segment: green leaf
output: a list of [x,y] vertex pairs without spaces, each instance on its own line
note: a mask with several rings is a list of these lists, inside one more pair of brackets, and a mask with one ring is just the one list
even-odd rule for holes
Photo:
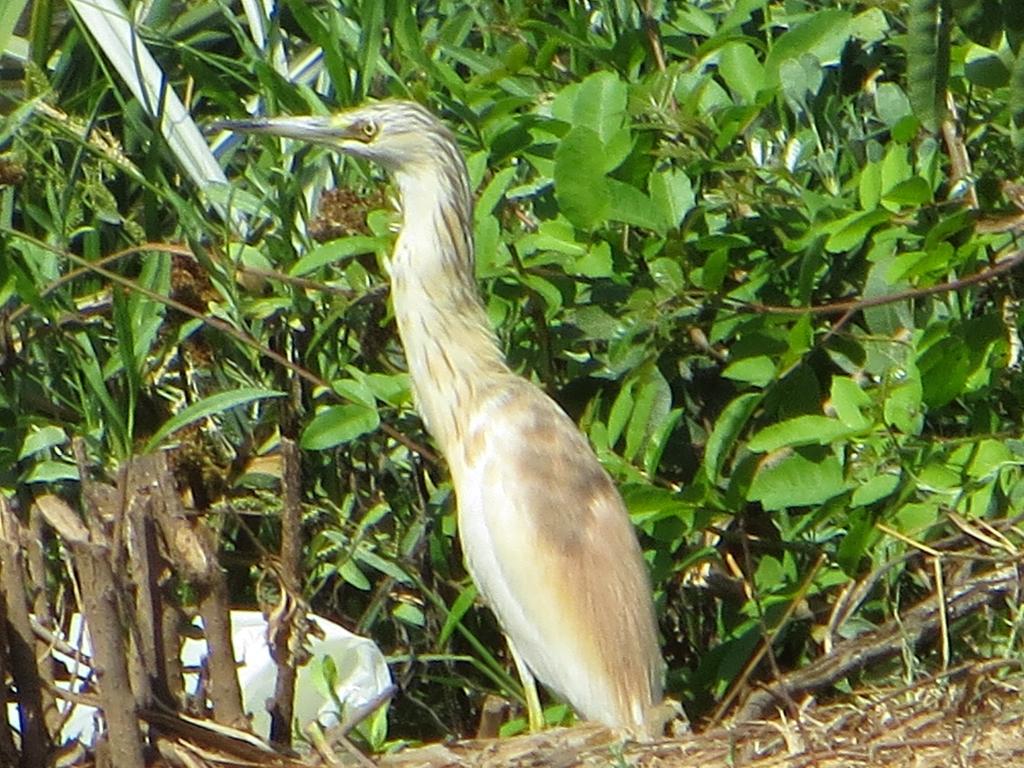
[[592,340],[608,341],[622,332],[622,321],[604,311],[600,306],[586,305],[578,308],[571,315],[570,320],[582,332],[585,339]]
[[899,486],[902,477],[898,472],[894,474],[884,474],[873,477],[863,484],[855,488],[851,500],[851,505],[855,507],[867,506],[891,495]]
[[755,356],[738,360],[728,365],[722,373],[722,377],[737,381],[747,383],[761,387],[765,386],[775,378],[776,366],[772,359],[767,356]]
[[920,489],[932,492],[957,492],[963,488],[964,479],[959,467],[952,466],[940,461],[932,461],[919,470],[916,478]]
[[[1019,45],[1011,72],[1011,78],[1009,107],[1011,114],[1011,133],[1014,143],[1014,147],[1019,153],[1024,147],[1024,45]],[[1020,12],[1022,23],[1020,35],[1024,39],[1024,6],[1021,6]]]
[[575,225],[586,230],[592,229],[607,219],[612,201],[611,196],[601,163],[601,145],[598,135],[591,129],[584,127],[575,127],[560,142],[556,151],[554,171],[555,195],[562,213]]
[[694,208],[696,201],[690,178],[681,170],[672,168],[665,170],[652,172],[649,181],[650,198],[659,220],[659,226],[654,229],[662,232],[672,230],[679,227],[687,213]]
[[726,43],[718,52],[718,70],[726,84],[740,103],[752,104],[756,102],[758,92],[766,87],[765,70],[752,47],[742,42]]
[[802,415],[766,427],[751,438],[747,448],[755,452],[771,452],[780,448],[810,445],[824,445],[856,434],[861,430],[852,428],[839,420],[817,415]]
[[670,258],[658,258],[648,263],[648,272],[653,280],[670,295],[675,295],[684,289],[686,282],[682,269],[678,261]]
[[[371,567],[401,584],[411,584],[412,580],[406,572],[396,563],[374,553],[369,547],[360,545],[353,554],[359,562]],[[381,512],[385,516],[389,510],[385,507]],[[366,525],[365,521],[360,525]]]
[[228,255],[232,261],[245,267],[266,270],[270,270],[273,266],[263,251],[256,247],[247,243],[241,242],[229,242],[227,247]]
[[630,482],[622,485],[620,489],[631,518],[639,526],[645,526],[649,523],[668,518],[679,520],[693,509],[682,501],[678,493],[669,489],[656,487],[642,482]]
[[913,114],[909,100],[905,93],[897,83],[891,82],[883,82],[878,85],[875,95],[875,108],[878,115],[891,130],[903,120]]
[[719,416],[707,440],[704,456],[704,469],[706,477],[712,482],[716,481],[721,472],[728,455],[747,422],[763,398],[762,393],[747,393],[739,396],[729,403]]
[[665,419],[671,409],[672,401],[671,390],[668,383],[656,365],[648,365],[639,379],[632,411],[626,433],[626,443],[624,455],[627,461],[634,461],[647,439]]
[[946,113],[946,93],[949,74],[950,34],[948,21],[945,17],[942,0],[910,0],[908,5],[906,45],[908,94],[916,116],[928,130],[936,132]]
[[858,575],[861,569],[860,565],[870,542],[877,537],[874,518],[863,509],[858,509],[851,512],[847,526],[847,532],[840,544],[837,553],[837,562],[846,573],[852,576]]
[[634,404],[633,389],[636,383],[636,379],[632,378],[624,382],[614,401],[609,415],[607,424],[608,446],[614,448],[625,428],[633,411]]
[[543,300],[545,315],[550,318],[554,316],[562,307],[563,301],[562,293],[554,283],[535,274],[524,274],[521,281],[538,295]]
[[913,177],[914,173],[911,161],[910,150],[908,146],[898,143],[894,143],[888,149],[882,162],[882,173],[881,182],[883,195],[887,193],[901,183]]
[[1003,15],[1005,23],[1004,31],[1007,37],[1007,41],[1013,49],[1019,53],[1019,48],[1024,38],[1024,6],[1014,0],[1003,0]]
[[53,483],[70,480],[75,481],[79,480],[79,474],[76,466],[62,461],[48,460],[33,464],[30,471],[21,481],[27,484],[36,483]]
[[699,275],[694,278],[702,287],[711,292],[716,292],[720,290],[728,273],[730,252],[726,247],[714,251],[709,255],[703,266],[699,271]]
[[505,274],[509,262],[507,249],[501,241],[500,225],[497,218],[493,215],[475,216],[474,234],[476,249],[476,259],[475,270],[477,279],[485,279]]
[[493,176],[485,188],[478,196],[474,211],[475,216],[479,219],[492,213],[497,207],[509,187],[516,176],[517,169],[514,165],[503,169]]
[[369,94],[380,57],[384,27],[384,18],[385,2],[370,2],[360,4],[362,26],[359,40],[358,49],[361,59],[359,71],[359,86],[360,94],[364,99]]
[[27,3],[27,0],[0,0],[0,56],[6,51],[15,27]]
[[433,65],[432,61],[425,51],[425,47],[413,11],[412,3],[402,1],[394,4],[393,8],[394,14],[390,20],[389,27],[396,43],[403,56],[409,57],[416,62],[419,67],[433,74]]
[[[889,295],[907,286],[902,282],[893,282],[892,275],[893,267],[897,260],[894,243],[889,243],[880,248],[877,243],[872,249],[869,259],[874,262],[869,269],[862,291],[863,298],[871,298]],[[915,326],[911,303],[905,302],[886,303],[880,306],[866,309],[864,315],[869,329],[873,334],[892,338]],[[887,370],[891,367],[887,362],[882,370]],[[878,371],[873,366],[869,366],[870,371]]]
[[993,89],[1004,87],[1010,82],[1011,70],[998,55],[991,54],[983,56],[971,57],[965,63],[964,68],[967,79],[975,85],[986,88]]
[[966,343],[956,336],[949,336],[932,345],[918,358],[917,365],[921,377],[922,399],[930,408],[938,408],[947,404],[962,394],[970,369],[971,362],[970,351]]
[[447,644],[449,639],[463,617],[475,602],[477,595],[476,585],[471,584],[462,590],[448,611],[443,625],[438,635],[437,646],[443,649]]
[[[139,323],[137,318],[129,316],[130,311],[127,299],[120,286],[116,286],[113,292],[113,320],[118,342],[116,346],[117,357],[109,360],[112,365],[116,359],[120,364],[120,369],[124,374],[124,379],[127,383],[126,392],[127,406],[125,410],[127,415],[129,432],[133,431],[133,427],[137,398],[142,386],[141,373],[135,364],[135,358],[133,354],[136,344],[134,329]],[[111,379],[116,367],[109,364],[104,378]]]
[[905,382],[890,389],[883,404],[883,417],[887,423],[905,434],[912,435],[918,434],[923,426],[922,399],[922,390],[921,381],[915,369]]
[[765,61],[765,77],[768,84],[779,84],[781,65],[787,61],[799,61],[806,53],[814,56],[820,64],[826,66],[838,63],[843,49],[850,36],[851,13],[836,9],[824,9],[809,15],[806,20],[792,28],[775,41]]
[[681,4],[675,11],[676,15],[675,22],[679,25],[679,29],[688,34],[706,37],[712,37],[719,31],[716,19],[706,11],[691,4]]
[[592,278],[606,278],[614,276],[614,269],[610,244],[604,241],[598,241],[589,249],[585,255],[579,258],[572,264],[571,273]]
[[888,214],[882,210],[874,210],[866,213],[854,212],[822,228],[826,233],[830,233],[825,245],[826,250],[832,253],[840,253],[850,251],[861,246],[867,238],[871,230],[876,226],[888,220]]
[[364,382],[376,398],[392,406],[398,407],[408,404],[411,400],[411,380],[407,373],[386,374],[376,373],[365,374]]
[[214,184],[227,184],[227,179],[202,134],[166,76],[122,4],[116,0],[71,0],[69,4],[78,18],[82,29],[96,41],[97,47],[107,59],[149,116],[156,119],[166,144],[177,161],[201,191]]
[[[623,125],[626,115],[627,93],[626,85],[614,72],[602,71],[590,75],[580,83],[562,89],[551,105],[551,112],[557,118],[573,126],[589,129],[597,135],[599,142],[591,146],[592,150],[610,141],[612,137]],[[595,151],[595,155],[600,156],[600,152]]]
[[968,476],[975,480],[979,480],[996,475],[1002,469],[1009,466],[1019,466],[1020,461],[1015,459],[1006,444],[999,440],[985,439],[978,444],[975,450],[975,454],[968,469]]
[[327,24],[322,21],[322,17],[314,12],[311,5],[301,0],[285,0],[281,5],[286,5],[293,16],[295,22],[310,40],[318,45],[323,54],[324,66],[334,87],[345,97],[352,99],[356,97],[351,88],[351,70],[342,56],[342,46],[338,45],[337,38]]
[[413,604],[405,602],[400,602],[392,611],[392,615],[401,622],[416,627],[422,627],[426,624],[425,616],[422,610]]
[[661,221],[653,207],[652,202],[642,191],[631,185],[612,178],[604,179],[612,204],[607,210],[607,218],[654,231],[661,231]]
[[759,465],[747,494],[747,500],[760,502],[766,510],[776,510],[794,507],[819,505],[846,491],[841,464],[835,454],[828,450],[817,448],[799,448],[794,450],[786,449],[778,454],[769,454]]
[[902,507],[896,514],[891,521],[894,528],[912,538],[917,538],[937,524],[939,520],[940,510],[937,502],[925,502],[921,503],[909,503]]
[[353,403],[360,404],[372,409],[376,409],[376,399],[372,390],[367,384],[362,381],[351,379],[340,379],[332,382],[332,388],[340,395]]
[[184,427],[206,418],[221,414],[230,409],[261,399],[282,397],[285,393],[281,391],[248,387],[216,393],[191,404],[163,424],[146,443],[142,453],[147,453],[156,449],[164,438]]
[[878,206],[881,200],[881,165],[876,162],[869,162],[862,170],[858,182],[858,193],[860,208],[865,211],[870,211]]
[[77,362],[80,367],[80,373],[90,389],[102,405],[104,411],[109,418],[104,427],[113,433],[113,438],[120,443],[122,448],[126,450],[131,439],[128,433],[127,425],[122,407],[114,400],[107,388],[106,382],[100,369],[97,354],[91,338],[85,332],[74,335],[82,354]]
[[548,250],[566,254],[575,257],[584,257],[588,252],[588,247],[585,243],[577,241],[577,232],[569,221],[562,217],[558,217],[541,223],[536,232],[521,236],[516,243],[516,250],[523,259],[537,251]]
[[362,435],[377,429],[380,423],[379,413],[376,408],[361,404],[346,404],[326,408],[317,413],[303,431],[300,444],[304,450],[325,450],[349,442]]
[[361,591],[369,591],[371,587],[371,583],[353,559],[347,559],[338,566],[338,572],[347,583]]
[[301,258],[294,263],[288,271],[289,276],[298,277],[304,276],[316,271],[325,266],[362,254],[383,252],[386,248],[386,244],[379,238],[367,236],[351,236],[342,239],[332,240],[312,248]]
[[882,42],[890,33],[891,27],[885,12],[880,7],[869,7],[854,17],[851,23],[851,35],[856,38],[866,43],[872,44]]
[[669,411],[660,423],[652,425],[652,430],[644,454],[644,470],[649,476],[655,477],[665,450],[674,431],[684,416],[684,409],[676,408]]
[[809,100],[813,98],[819,91],[824,80],[824,74],[822,66],[816,57],[806,53],[796,60],[788,60],[781,62],[780,69],[781,87],[787,101],[795,111],[799,112],[807,109]]
[[926,180],[918,176],[916,176],[898,183],[885,192],[882,199],[890,210],[897,210],[904,207],[918,207],[932,200],[932,191]]
[[871,398],[862,390],[857,382],[847,377],[833,376],[831,386],[829,403],[839,420],[849,427],[859,430],[865,429],[869,425],[869,421],[861,410],[871,405]]
[[603,142],[601,156],[602,156],[601,167],[602,171],[607,174],[618,168],[629,155],[633,146],[633,134],[629,128],[622,128],[612,133],[610,138]]
[[17,457],[19,461],[46,449],[65,444],[68,440],[67,434],[60,426],[48,425],[32,431],[27,434]]

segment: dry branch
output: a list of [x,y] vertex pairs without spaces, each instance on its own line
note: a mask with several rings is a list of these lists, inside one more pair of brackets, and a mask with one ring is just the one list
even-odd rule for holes
[[278,607],[268,619],[268,639],[277,670],[274,696],[268,707],[271,717],[270,741],[277,744],[290,745],[291,739],[295,686],[298,662],[292,649],[301,647],[304,641],[304,611],[300,597],[302,580],[301,565],[302,518],[301,507],[301,473],[299,449],[293,439],[282,437],[281,441],[283,506],[282,510],[280,566],[280,601]]
[[3,619],[7,622],[6,645],[11,675],[17,688],[22,750],[20,764],[26,768],[43,766],[50,744],[44,716],[42,687],[34,650],[36,643],[31,626],[27,601],[29,592],[25,581],[22,542],[25,538],[23,526],[11,510],[5,498],[0,495],[0,569],[3,575],[0,585],[3,607]]
[[214,719],[221,724],[244,729],[249,723],[243,709],[230,628],[228,587],[224,573],[218,562],[216,541],[208,527],[189,518],[181,502],[164,453],[156,453],[136,460],[155,503],[153,511],[169,550],[170,559],[180,576],[194,585],[200,592],[199,608],[208,649],[209,696],[213,709]]
[[[82,596],[81,610],[88,624],[94,664],[106,728],[107,746],[107,764],[121,768],[140,768],[144,765],[142,741],[136,718],[136,704],[128,668],[128,657],[118,602],[118,587],[111,564],[112,558],[110,541],[105,532],[97,496],[84,489],[83,502],[90,515],[88,529],[64,501],[54,496],[46,496],[36,500],[41,512],[48,523],[60,534],[71,551],[74,570],[78,580]],[[87,486],[82,465],[83,486]]]
[[832,653],[803,668],[796,670],[767,686],[750,694],[734,717],[733,722],[744,722],[763,718],[776,707],[786,708],[788,702],[801,699],[809,694],[828,689],[843,679],[871,665],[898,655],[907,647],[918,648],[936,638],[943,621],[954,622],[980,609],[1006,600],[1007,596],[1018,593],[1021,588],[1021,574],[1017,562],[993,568],[981,574],[947,585],[944,603],[930,595],[900,617],[890,620],[877,629],[837,644]]
[[146,462],[144,457],[123,468],[121,478],[121,487],[135,487],[138,491],[127,500],[125,513],[126,543],[130,552],[127,565],[128,576],[134,588],[134,624],[132,633],[141,663],[141,671],[148,679],[148,687],[155,699],[169,705],[184,704],[180,658],[180,645],[176,631],[166,632],[168,623],[175,631],[179,623],[173,596],[164,587],[169,583],[172,566],[160,550],[153,507],[162,503],[159,494],[145,493],[149,486]]
[[[23,541],[29,580],[34,589],[34,597],[32,605],[33,631],[40,624],[49,627],[54,627],[54,618],[46,585],[48,580],[47,568],[44,551],[44,540],[48,533],[43,519],[37,506],[33,504],[29,509],[27,535],[27,540]],[[54,670],[50,664],[38,664],[39,675],[43,686],[42,700],[45,720],[47,729],[50,734],[57,734],[62,724],[63,719],[52,691],[55,687]],[[48,655],[52,647],[48,641],[43,641],[36,630],[37,643],[36,650],[37,659],[44,658]]]

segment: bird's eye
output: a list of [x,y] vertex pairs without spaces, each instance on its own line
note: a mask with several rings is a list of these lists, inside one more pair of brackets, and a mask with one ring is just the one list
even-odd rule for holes
[[378,132],[378,126],[374,121],[368,120],[363,122],[360,127],[360,131],[364,140],[369,141],[375,138]]

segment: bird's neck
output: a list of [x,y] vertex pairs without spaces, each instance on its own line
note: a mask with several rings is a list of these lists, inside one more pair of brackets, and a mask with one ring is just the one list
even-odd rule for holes
[[422,184],[416,179],[400,179],[403,222],[391,264],[392,297],[399,332],[405,352],[419,410],[426,425],[451,463],[454,458],[453,449],[464,432],[482,390],[495,379],[510,373],[479,297],[474,274],[471,210],[467,195],[457,196],[438,191],[443,187],[429,179]]

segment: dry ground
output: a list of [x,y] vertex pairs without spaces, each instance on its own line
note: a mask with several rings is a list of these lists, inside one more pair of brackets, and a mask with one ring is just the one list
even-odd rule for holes
[[607,730],[587,725],[505,740],[456,742],[422,747],[379,758],[378,765],[390,768],[431,768],[454,767],[577,768],[606,765],[651,768],[726,768],[830,768],[870,766],[906,766],[915,768],[1000,767],[1024,765],[1024,676],[1019,669],[1008,674],[1005,665],[978,663],[960,668],[956,673],[898,690],[862,692],[843,703],[819,706],[810,699],[790,718],[777,712],[773,719],[717,727],[680,738],[643,745],[618,743]]

